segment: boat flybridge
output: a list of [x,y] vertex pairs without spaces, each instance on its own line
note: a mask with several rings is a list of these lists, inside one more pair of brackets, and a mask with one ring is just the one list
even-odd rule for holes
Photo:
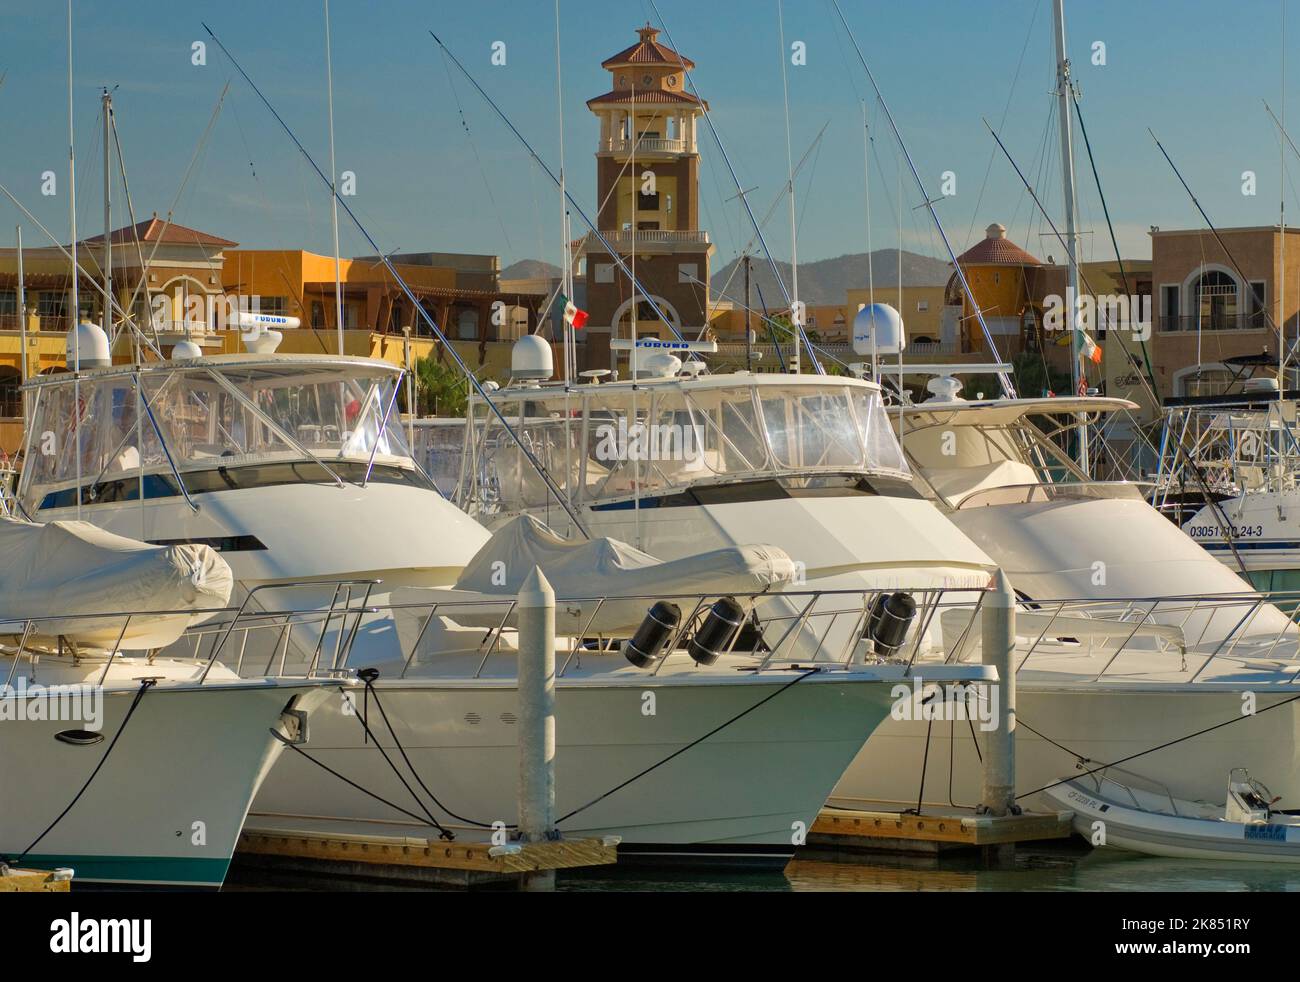
[[[879,385],[851,377],[748,373],[708,374],[673,355],[645,357],[640,378],[566,386],[529,379],[489,394],[564,497],[563,503],[534,472],[523,450],[481,399],[471,400],[457,501],[492,529],[524,513],[538,517],[560,534],[580,539],[585,534],[617,538],[662,559],[681,559],[703,550],[762,542],[782,548],[796,564],[799,580],[826,591],[984,590],[994,563],[912,487],[910,472],[885,414]],[[844,617],[833,626],[801,624],[787,643],[807,659],[840,646],[856,627]],[[780,594],[758,608],[757,617],[798,617],[806,600]]]
[[[247,678],[368,668],[364,683],[339,676],[344,698],[328,700],[312,717],[311,756],[376,796],[372,798],[296,754],[284,754],[263,783],[248,819],[249,827],[485,837],[495,822],[514,823],[517,770],[516,594],[535,565],[555,581],[557,595],[557,807],[563,833],[620,836],[624,851],[706,853],[727,858],[786,857],[872,730],[886,717],[910,665],[892,629],[844,631],[843,645],[810,648],[806,634],[865,618],[874,595],[804,591],[805,615],[768,624],[790,638],[759,649],[745,641],[744,622],[772,590],[801,590],[791,557],[762,545],[769,528],[738,527],[738,545],[681,547],[677,564],[603,537],[574,547],[525,516],[495,537],[437,491],[409,453],[394,407],[400,370],[368,358],[260,352],[92,368],[33,381],[27,459],[16,501],[24,514],[40,522],[74,518],[164,547],[201,544],[218,551],[233,572],[232,606],[191,627],[160,654],[205,658]],[[954,683],[987,683],[994,673],[977,663],[938,670]],[[403,777],[376,761],[376,742],[412,771]],[[957,562],[978,589],[989,577]],[[888,487],[905,493],[901,474]]]

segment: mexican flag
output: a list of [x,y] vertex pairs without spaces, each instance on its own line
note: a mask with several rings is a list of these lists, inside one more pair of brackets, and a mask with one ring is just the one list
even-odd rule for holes
[[1082,357],[1096,364],[1102,363],[1103,350],[1086,331],[1081,331],[1081,353]]
[[565,294],[560,294],[558,299],[563,305],[563,316],[566,323],[570,325],[576,330],[582,329],[588,318],[588,312],[579,309]]

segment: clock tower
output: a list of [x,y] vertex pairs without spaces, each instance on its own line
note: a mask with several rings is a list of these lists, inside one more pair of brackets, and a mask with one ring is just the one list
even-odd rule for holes
[[[611,76],[611,90],[586,102],[600,122],[597,168],[598,229],[630,269],[635,259],[635,274],[665,317],[683,334],[697,336],[708,322],[710,258],[714,250],[707,233],[699,228],[699,161],[696,123],[707,106],[686,89],[684,73],[695,64],[658,41],[659,32],[648,25],[638,30],[639,41],[601,63]],[[587,362],[593,366],[605,361],[609,339],[637,336],[672,337],[672,332],[657,315],[594,236],[586,237]]]

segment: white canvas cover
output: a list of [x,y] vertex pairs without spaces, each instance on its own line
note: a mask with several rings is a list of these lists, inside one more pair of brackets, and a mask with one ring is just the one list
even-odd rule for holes
[[[779,588],[795,579],[795,564],[781,548],[763,545],[727,547],[672,561],[662,561],[621,541],[605,537],[577,543],[562,539],[531,515],[522,515],[501,527],[470,561],[452,590],[405,588],[393,592],[394,604],[441,604],[437,615],[461,626],[497,628],[534,565],[541,568],[557,596],[556,627],[558,635],[591,634],[619,635],[633,632],[655,600],[698,594],[719,595],[757,593]],[[397,616],[398,628],[406,651],[418,635],[425,614],[421,610],[419,618]],[[684,598],[676,601],[686,617],[695,603]],[[473,607],[456,605],[492,600],[503,602]],[[427,632],[421,647],[428,647],[435,632]]]
[[7,518],[0,520],[0,634],[21,635],[24,621],[35,618],[60,618],[36,623],[31,643],[46,645],[61,635],[73,639],[80,649],[113,647],[129,612],[148,611],[156,613],[133,615],[119,647],[136,651],[172,644],[192,622],[203,618],[194,611],[226,606],[233,586],[232,570],[216,551],[205,545],[156,546],[107,532],[86,522],[60,521],[42,524]]

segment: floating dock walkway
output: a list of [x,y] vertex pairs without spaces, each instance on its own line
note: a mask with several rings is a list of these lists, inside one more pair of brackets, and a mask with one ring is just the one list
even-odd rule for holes
[[998,816],[957,809],[944,812],[922,813],[828,807],[822,810],[807,836],[806,848],[819,854],[856,855],[882,852],[938,855],[961,850],[980,849],[1004,859],[1009,848],[1023,842],[1066,839],[1072,834],[1072,812],[1045,812]]
[[369,881],[404,882],[460,888],[487,886],[527,887],[530,876],[617,862],[617,841],[598,838],[562,839],[495,846],[488,842],[463,842],[405,836],[340,834],[306,831],[261,829],[244,831],[236,849],[236,863],[240,868],[271,872],[338,877]]
[[65,893],[70,892],[72,870],[45,871],[41,870],[30,870],[0,867],[0,893],[19,892],[28,892],[47,893],[58,892]]

